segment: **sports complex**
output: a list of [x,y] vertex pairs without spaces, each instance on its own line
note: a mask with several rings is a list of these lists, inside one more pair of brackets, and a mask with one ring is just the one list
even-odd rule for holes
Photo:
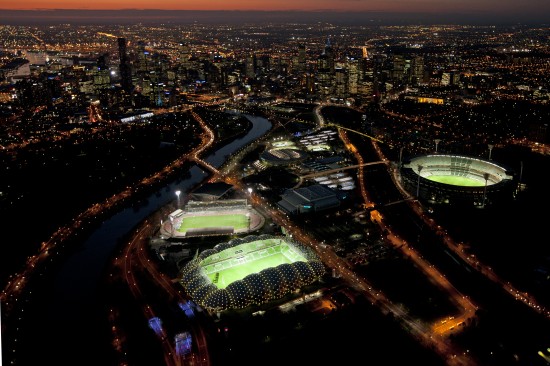
[[181,284],[189,295],[202,307],[215,311],[244,308],[250,305],[260,305],[271,300],[280,298],[304,286],[312,283],[319,279],[325,272],[325,268],[317,254],[310,248],[288,237],[282,236],[262,235],[258,236],[250,235],[243,238],[237,238],[228,242],[217,244],[214,248],[205,250],[187,264],[181,271]]
[[161,224],[161,234],[166,237],[171,237],[175,238],[182,237],[236,234],[246,233],[257,230],[263,226],[265,222],[264,217],[251,207],[247,203],[246,199],[231,199],[233,200],[201,201],[189,201],[183,210],[177,209],[169,215],[169,220]]
[[415,157],[403,163],[401,170],[401,177],[404,187],[412,194],[431,203],[461,203],[481,207],[499,201],[507,200],[512,198],[516,187],[515,175],[514,171],[492,161],[478,158],[459,155],[443,155],[426,155]]

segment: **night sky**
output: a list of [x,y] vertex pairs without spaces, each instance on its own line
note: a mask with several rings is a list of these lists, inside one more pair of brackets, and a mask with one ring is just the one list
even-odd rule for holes
[[524,23],[550,24],[550,0],[373,0],[237,0],[233,1],[221,0],[198,1],[194,0],[170,0],[158,2],[147,0],[98,0],[91,2],[84,2],[80,0],[20,0],[17,1],[3,1],[0,5],[0,23],[7,24],[47,21],[55,23],[61,21],[74,23],[80,21],[96,20],[102,22],[123,23],[125,19],[151,21],[167,20],[212,22],[227,21],[266,21],[305,22],[330,21],[342,23],[363,23],[377,21],[394,24],[405,23],[440,24],[463,23],[488,24],[504,23],[513,24]]
[[36,9],[150,9],[173,10],[312,10],[366,11],[431,12],[493,12],[505,14],[519,14],[542,12],[550,13],[550,2],[546,0],[451,0],[298,0],[236,0],[232,1],[220,0],[197,1],[193,0],[167,0],[159,2],[152,2],[148,0],[96,0],[92,2],[83,2],[79,0],[21,0],[17,1],[5,1],[0,7],[4,9],[19,9],[23,10]]

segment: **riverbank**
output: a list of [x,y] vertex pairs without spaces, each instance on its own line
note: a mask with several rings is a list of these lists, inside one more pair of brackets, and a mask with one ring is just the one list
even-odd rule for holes
[[[157,179],[146,179],[131,190],[107,210],[90,230],[86,230],[83,224],[88,222],[78,222],[82,226],[71,239],[71,249],[62,253],[52,252],[37,276],[18,298],[16,310],[3,323],[2,331],[6,342],[5,349],[12,349],[9,361],[16,365],[26,365],[37,361],[71,366],[77,358],[80,365],[104,363],[106,359],[87,357],[86,361],[80,358],[82,344],[97,351],[98,357],[112,354],[111,336],[103,311],[105,303],[100,296],[101,290],[99,281],[107,264],[115,253],[115,249],[124,243],[123,238],[152,213],[176,200],[174,193],[178,189],[184,193],[204,181],[208,175],[201,169],[185,160],[168,169],[164,169]],[[207,158],[212,158],[215,166],[220,166],[228,155],[261,136],[271,128],[271,123],[265,119],[253,119],[251,128],[244,138],[235,137],[232,142],[211,153]],[[15,317],[23,311],[25,317]],[[3,310],[2,317],[7,316]]]

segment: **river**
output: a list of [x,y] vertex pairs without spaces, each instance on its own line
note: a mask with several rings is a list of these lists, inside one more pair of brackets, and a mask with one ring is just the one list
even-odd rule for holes
[[[197,166],[192,166],[186,179],[172,181],[152,194],[140,205],[122,210],[103,222],[82,244],[78,251],[71,255],[60,268],[53,281],[47,283],[52,287],[42,289],[32,301],[32,335],[26,332],[25,337],[34,340],[35,344],[21,347],[36,355],[24,354],[17,358],[17,364],[26,365],[27,357],[40,360],[43,364],[60,365],[75,365],[92,364],[96,354],[102,354],[101,347],[105,348],[104,338],[101,343],[97,336],[103,332],[98,329],[98,323],[104,326],[103,322],[97,322],[98,308],[97,300],[101,277],[121,238],[145,218],[162,207],[176,200],[175,190],[181,190],[183,196],[210,175]],[[211,153],[205,160],[215,167],[220,167],[231,154],[261,137],[271,129],[271,123],[263,117],[245,115],[252,123],[252,127],[248,133]],[[113,361],[105,360],[97,365],[110,365]],[[40,314],[33,310],[41,309]]]

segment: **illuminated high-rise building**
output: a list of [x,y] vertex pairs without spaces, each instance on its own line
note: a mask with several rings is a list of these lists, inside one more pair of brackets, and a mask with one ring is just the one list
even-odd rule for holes
[[348,71],[348,93],[351,95],[356,95],[358,92],[359,70],[359,60],[352,58],[348,58],[346,67]]
[[395,80],[403,80],[405,76],[406,62],[404,55],[400,54],[395,54],[397,55],[393,55],[392,59],[391,78]]
[[97,59],[96,67],[93,74],[93,80],[94,90],[96,94],[100,96],[100,100],[104,102],[107,95],[106,92],[109,88],[111,83],[110,74],[107,64],[107,54],[102,54]]
[[362,49],[362,58],[365,59],[369,58],[367,46],[363,46]]
[[424,70],[425,72],[424,63],[424,58],[421,56],[416,56],[412,59],[411,66],[411,74],[412,80],[414,84],[420,84],[424,83]]
[[256,74],[256,57],[253,53],[246,58],[246,62],[245,65],[246,69],[245,74],[247,78],[255,78]]
[[180,43],[179,46],[179,60],[181,67],[185,69],[189,69],[191,65],[190,60],[192,55],[191,54],[191,49],[188,43]]
[[149,61],[150,55],[146,48],[146,43],[143,41],[138,41],[138,71],[141,72],[148,72],[149,70]]
[[326,56],[327,65],[330,71],[330,73],[334,73],[335,65],[335,59],[334,50],[329,38],[328,37],[325,46],[324,53]]
[[298,70],[296,70],[300,73],[304,73],[306,69],[306,48],[304,44],[300,44],[298,47]]
[[122,89],[128,93],[130,93],[132,89],[132,78],[130,65],[128,59],[126,48],[127,43],[125,38],[118,38],[118,42],[119,60],[119,69]]

